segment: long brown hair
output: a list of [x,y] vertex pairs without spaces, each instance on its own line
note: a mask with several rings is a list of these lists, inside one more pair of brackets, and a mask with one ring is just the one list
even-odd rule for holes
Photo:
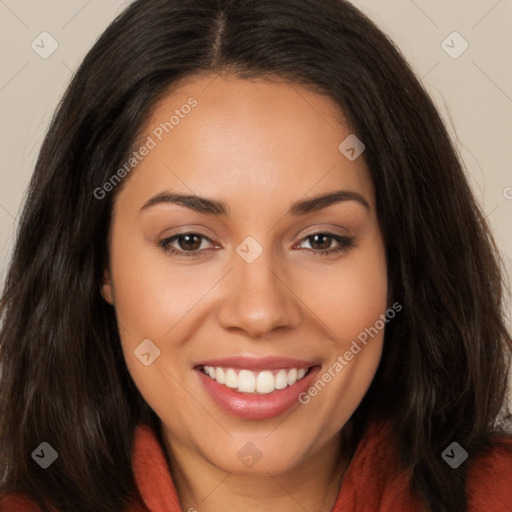
[[[118,512],[138,496],[130,463],[135,426],[157,420],[133,384],[122,356],[114,310],[100,296],[113,198],[111,192],[102,200],[93,195],[125,161],[151,108],[181,78],[224,71],[242,78],[278,78],[311,87],[335,100],[366,147],[364,155],[375,187],[379,220],[385,241],[391,291],[404,310],[387,328],[382,361],[371,387],[352,419],[362,427],[370,417],[384,417],[393,423],[400,458],[412,471],[412,483],[431,510],[466,511],[466,466],[454,471],[440,457],[441,452],[455,439],[473,458],[490,447],[495,436],[505,436],[503,410],[512,342],[504,324],[501,264],[486,221],[470,190],[460,162],[434,105],[393,43],[355,7],[342,0],[137,0],[108,27],[78,69],[55,115],[40,152],[19,225],[18,236],[1,302],[0,363],[0,490],[25,494],[46,510],[82,512]],[[60,454],[57,462],[43,472],[31,459],[32,451],[45,440]]]

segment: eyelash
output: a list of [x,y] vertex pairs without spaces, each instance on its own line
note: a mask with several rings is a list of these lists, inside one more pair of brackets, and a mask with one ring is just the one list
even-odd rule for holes
[[[338,242],[340,246],[334,249],[317,250],[313,249],[304,249],[306,250],[322,256],[337,254],[352,248],[355,246],[353,238],[344,237],[327,232],[318,232],[307,236],[302,239],[301,242],[309,239],[317,235],[324,235]],[[205,249],[200,250],[188,251],[179,250],[169,245],[183,236],[193,235],[205,240],[211,241],[208,237],[192,232],[186,232],[174,235],[158,242],[158,245],[167,253],[180,256],[193,257],[199,257]]]

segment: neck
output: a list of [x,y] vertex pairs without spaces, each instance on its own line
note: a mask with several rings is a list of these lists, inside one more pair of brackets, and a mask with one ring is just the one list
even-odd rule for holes
[[330,510],[334,507],[341,485],[342,479],[354,450],[349,447],[345,437],[340,434],[330,440],[322,449],[305,460],[298,466],[288,471],[275,474],[252,475],[228,473],[211,464],[173,439],[172,444],[167,440],[171,437],[164,433],[163,437],[169,464],[180,502],[184,511],[217,512],[238,512],[242,510],[249,512],[279,511],[284,512],[303,510],[318,512]]

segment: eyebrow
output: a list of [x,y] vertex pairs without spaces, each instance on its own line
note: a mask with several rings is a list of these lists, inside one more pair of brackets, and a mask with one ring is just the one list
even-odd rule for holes
[[[190,195],[168,192],[167,191],[158,194],[147,201],[141,209],[141,211],[159,204],[177,204],[201,213],[225,217],[229,216],[229,207],[223,202],[195,195]],[[293,216],[302,216],[325,208],[333,204],[350,201],[354,201],[359,203],[365,207],[368,211],[372,211],[370,205],[362,195],[354,191],[346,190],[341,190],[307,199],[300,200],[292,204],[287,214]]]

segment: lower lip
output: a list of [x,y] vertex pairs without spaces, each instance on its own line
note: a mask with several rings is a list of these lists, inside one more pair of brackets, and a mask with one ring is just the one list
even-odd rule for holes
[[277,390],[268,394],[258,394],[242,393],[228,387],[219,383],[205,374],[200,369],[196,369],[205,388],[216,404],[225,412],[229,414],[243,419],[258,420],[266,419],[278,416],[290,410],[293,406],[298,404],[298,396],[309,388],[320,368],[318,365],[310,369],[308,374],[296,383],[281,390]]

